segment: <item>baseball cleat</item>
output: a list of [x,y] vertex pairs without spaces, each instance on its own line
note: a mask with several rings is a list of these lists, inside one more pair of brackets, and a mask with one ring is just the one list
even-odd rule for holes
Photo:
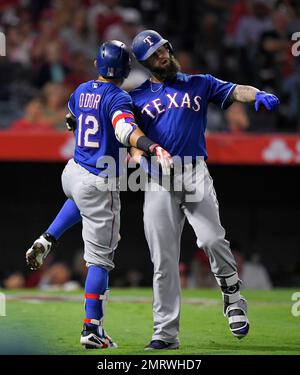
[[90,329],[85,324],[81,333],[80,343],[87,349],[97,349],[114,348],[118,348],[117,344],[113,342],[111,338],[107,335],[103,327],[99,326],[94,329]]
[[239,339],[243,338],[248,334],[250,326],[249,321],[247,317],[247,303],[245,299],[241,298],[240,300],[227,306],[225,311],[225,315],[228,319],[229,325],[229,327],[233,335]]
[[179,343],[170,343],[160,340],[152,340],[148,345],[144,347],[144,350],[162,350],[160,349],[171,350],[178,349],[179,347]]
[[49,253],[51,249],[56,243],[56,242],[55,238],[51,235],[47,233],[44,233],[35,241],[31,247],[26,253],[26,261],[31,270],[36,270],[40,268],[44,262],[45,259]]

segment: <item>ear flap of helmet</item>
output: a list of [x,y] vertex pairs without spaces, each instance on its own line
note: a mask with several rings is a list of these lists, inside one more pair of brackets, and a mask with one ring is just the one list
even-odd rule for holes
[[166,44],[167,47],[170,53],[170,54],[174,55],[174,51],[171,43],[168,41]]

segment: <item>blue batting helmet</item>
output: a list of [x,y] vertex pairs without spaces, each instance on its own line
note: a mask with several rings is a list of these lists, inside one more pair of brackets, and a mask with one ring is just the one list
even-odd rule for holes
[[104,43],[100,47],[96,59],[97,64],[97,68],[100,75],[106,78],[127,78],[129,74],[131,67],[131,62],[128,49],[125,44],[121,42],[116,40],[112,40]]
[[153,30],[146,30],[139,33],[134,39],[132,45],[132,52],[135,57],[138,61],[144,61],[150,57],[153,53],[163,45],[167,44],[169,49],[172,54],[173,52],[173,48],[169,41],[163,38],[160,34]]

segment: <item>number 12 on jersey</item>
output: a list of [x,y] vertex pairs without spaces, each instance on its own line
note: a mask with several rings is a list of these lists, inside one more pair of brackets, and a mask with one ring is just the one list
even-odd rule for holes
[[96,135],[99,130],[99,123],[96,117],[92,115],[87,115],[81,114],[78,118],[78,128],[77,143],[79,147],[98,148],[99,148],[99,142],[97,141],[93,141],[88,138],[91,136]]

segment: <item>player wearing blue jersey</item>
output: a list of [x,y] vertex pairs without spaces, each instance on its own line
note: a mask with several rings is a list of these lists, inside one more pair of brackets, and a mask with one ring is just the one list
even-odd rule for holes
[[[249,328],[246,300],[240,296],[240,282],[237,272],[236,263],[230,250],[229,243],[225,238],[225,232],[220,222],[218,204],[212,181],[205,162],[207,155],[205,143],[205,133],[208,102],[212,102],[224,110],[234,101],[254,103],[257,111],[262,104],[267,110],[275,109],[279,103],[277,97],[252,87],[225,82],[210,75],[189,75],[179,72],[180,67],[174,56],[171,44],[154,31],[146,30],[136,36],[132,46],[134,55],[151,73],[151,78],[131,93],[135,115],[146,135],[169,150],[174,159],[178,157],[183,160],[184,166],[175,170],[172,189],[159,189],[155,180],[150,182],[154,189],[145,192],[144,217],[145,232],[154,266],[153,286],[154,294],[153,308],[154,332],[150,343],[145,349],[175,349],[179,347],[180,284],[178,265],[180,254],[180,240],[185,218],[191,224],[197,237],[198,246],[203,248],[210,260],[211,268],[222,291],[224,303],[224,314],[228,319],[230,329],[234,336],[241,338],[247,335]],[[69,227],[71,222],[77,222],[79,218],[78,209],[67,202],[63,208],[47,232],[54,233],[59,236]],[[193,180],[201,170],[199,184],[195,186],[194,196],[198,199],[192,201],[188,199],[190,191],[189,181]],[[182,180],[184,174],[187,178],[182,190],[175,190],[175,183]],[[140,158],[141,152],[135,151],[134,155]],[[190,157],[185,164],[184,157]]]
[[[107,298],[108,284],[108,272],[114,268],[113,256],[118,242],[120,219],[120,201],[118,185],[119,169],[119,151],[122,145],[138,147],[147,153],[155,156],[164,171],[170,167],[171,158],[168,152],[164,150],[157,144],[149,139],[136,125],[133,114],[131,97],[124,91],[119,88],[130,72],[130,57],[126,46],[118,41],[110,41],[101,45],[96,60],[96,65],[99,75],[97,79],[81,84],[71,96],[68,104],[70,115],[76,119],[75,142],[75,150],[73,158],[67,164],[62,174],[62,184],[64,192],[71,201],[67,201],[64,207],[68,212],[76,207],[77,217],[68,222],[68,226],[79,219],[78,208],[82,219],[82,234],[84,242],[84,256],[88,269],[87,277],[85,283],[85,306],[86,316],[80,342],[87,348],[99,348],[116,347],[116,345],[106,333],[103,326],[104,302]],[[37,269],[41,264],[49,251],[54,240],[50,231],[39,239],[26,253],[27,262],[32,269]]]
[[[222,292],[224,301],[224,314],[228,319],[230,329],[233,335],[239,338],[246,336],[249,330],[249,322],[247,316],[247,303],[240,293],[240,284],[236,264],[219,218],[219,209],[213,184],[206,165],[207,154],[205,142],[205,133],[207,118],[207,108],[209,103],[214,103],[222,109],[228,108],[233,101],[255,103],[256,111],[262,103],[268,110],[278,107],[279,102],[277,97],[249,86],[238,85],[220,80],[208,74],[190,75],[179,72],[180,66],[174,55],[171,43],[152,30],[147,30],[138,34],[133,41],[132,50],[137,60],[150,71],[152,77],[131,93],[135,114],[144,132],[155,141],[159,141],[161,145],[169,150],[172,157],[180,157],[184,165],[174,177],[173,187],[185,177],[185,182],[180,192],[174,189],[157,191],[157,181],[152,181],[153,189],[145,192],[144,215],[145,232],[154,268],[153,285],[154,297],[153,306],[154,332],[151,342],[144,349],[175,349],[179,347],[180,286],[179,270],[180,242],[183,226],[186,218],[192,226],[197,237],[198,248],[203,248],[209,259],[212,271]],[[197,168],[200,172],[194,186],[194,200],[188,199],[190,194],[189,184],[197,174]],[[186,164],[184,157],[190,157]]]

